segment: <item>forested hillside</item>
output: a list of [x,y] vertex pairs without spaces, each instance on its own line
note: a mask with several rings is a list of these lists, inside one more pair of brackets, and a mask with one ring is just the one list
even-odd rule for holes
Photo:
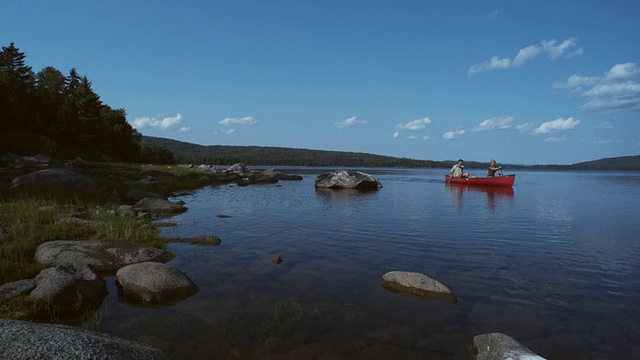
[[171,161],[170,154],[158,149],[143,148],[140,141],[141,135],[127,122],[125,109],[114,109],[101,101],[99,95],[93,91],[92,85],[87,76],[81,76],[73,67],[66,76],[60,71],[52,67],[46,67],[36,74],[26,63],[26,56],[12,43],[8,46],[3,46],[0,56],[0,155],[9,152],[23,155],[48,154],[64,160],[76,157],[97,161],[157,161],[156,157],[147,155],[159,154],[167,162]]
[[206,146],[162,138],[143,136],[142,142],[171,150],[177,163],[208,164],[214,164],[221,165],[225,164],[244,163],[248,165],[299,166],[340,166],[363,167],[448,167],[447,163],[436,161],[407,159],[361,153],[274,147],[244,146]]

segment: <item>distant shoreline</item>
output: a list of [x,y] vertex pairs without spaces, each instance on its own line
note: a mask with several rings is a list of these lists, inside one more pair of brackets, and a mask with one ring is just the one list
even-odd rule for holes
[[[276,166],[304,166],[366,168],[448,168],[454,164],[456,160],[447,160],[441,161],[400,158],[363,153],[276,147],[246,146],[199,145],[165,138],[143,136],[142,142],[147,144],[167,148],[174,156],[176,163],[229,165],[240,163],[255,167]],[[640,155],[608,158],[566,165],[544,164],[529,165],[513,164],[500,164],[507,169],[522,170],[595,170],[635,171],[640,170]],[[490,162],[480,162],[467,160],[464,165],[470,169],[486,169]]]

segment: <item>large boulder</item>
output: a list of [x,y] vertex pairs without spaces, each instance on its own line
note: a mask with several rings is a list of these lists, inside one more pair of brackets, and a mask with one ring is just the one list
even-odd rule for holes
[[67,264],[45,269],[34,279],[36,286],[30,293],[31,297],[55,306],[64,311],[80,311],[86,309],[96,309],[102,302],[107,293],[105,281],[92,269],[86,265],[75,265]]
[[18,189],[28,187],[34,187],[46,189],[67,190],[78,192],[85,192],[92,193],[98,191],[97,183],[91,178],[67,169],[59,168],[61,169],[48,169],[32,172],[15,178],[12,182],[11,189]]
[[315,187],[318,188],[352,189],[367,190],[375,190],[383,186],[376,178],[363,172],[355,171],[338,170],[328,172],[318,175],[315,181]]
[[164,264],[155,262],[146,262],[144,263],[134,264],[123,267],[116,274],[116,282],[123,298],[138,303],[153,305],[162,304],[172,304],[180,301],[198,292],[199,288],[181,271],[173,267],[168,266]]
[[476,360],[544,360],[544,358],[539,356],[509,336],[501,333],[489,333],[486,334],[475,336],[473,342],[473,346],[477,353]]
[[381,279],[381,285],[389,290],[410,296],[420,300],[439,300],[451,303],[457,303],[457,298],[448,287],[424,274],[414,272],[392,271],[383,275]]
[[253,173],[245,164],[241,163],[237,163],[224,170],[229,173],[234,173],[244,177],[247,176],[251,175]]
[[76,359],[80,360],[99,359],[122,360],[165,360],[169,357],[159,350],[139,343],[110,336],[106,334],[85,330],[79,328],[61,325],[41,324],[0,318],[0,358],[5,359]]
[[163,250],[137,243],[121,242],[87,241],[79,241],[58,240],[54,241],[46,242],[37,247],[34,259],[39,263],[52,266],[67,264],[87,264],[91,266],[101,273],[112,274],[122,267],[130,264],[147,261],[155,261],[164,262],[168,261],[174,257],[174,255]]

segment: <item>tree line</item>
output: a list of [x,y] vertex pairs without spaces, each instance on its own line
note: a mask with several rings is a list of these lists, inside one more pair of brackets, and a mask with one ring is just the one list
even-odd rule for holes
[[0,155],[10,152],[22,155],[47,154],[63,159],[69,159],[77,157],[92,161],[110,161],[172,163],[173,159],[171,152],[166,149],[157,148],[141,142],[142,135],[126,121],[126,112],[123,108],[115,109],[101,101],[100,97],[92,88],[92,84],[86,75],[81,75],[73,67],[66,76],[60,70],[49,66],[36,73],[25,62],[26,55],[11,42],[9,46],[3,46],[0,55]]
[[174,155],[176,162],[187,164],[229,165],[237,163],[243,163],[248,165],[269,166],[310,166],[377,167],[446,167],[451,165],[444,162],[393,157],[363,153],[272,147],[250,146],[227,146],[215,145],[205,146],[164,138],[143,136],[143,143],[169,149]]

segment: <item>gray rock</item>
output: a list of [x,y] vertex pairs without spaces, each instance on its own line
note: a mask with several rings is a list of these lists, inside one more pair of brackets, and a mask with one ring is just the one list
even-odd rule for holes
[[440,300],[451,303],[457,303],[457,298],[448,287],[424,274],[413,272],[392,271],[383,275],[381,279],[381,285],[389,290],[413,297],[420,300]]
[[48,303],[55,306],[64,311],[70,310],[75,311],[97,308],[102,302],[107,293],[105,281],[92,269],[86,265],[77,265],[67,264],[45,269],[34,279],[36,286],[30,293],[31,297]]
[[26,280],[21,280],[7,283],[0,286],[0,304],[13,298],[21,295],[25,295],[29,293],[36,287],[36,282],[32,279],[24,279]]
[[118,287],[123,297],[137,303],[148,304],[168,304],[178,302],[198,292],[198,288],[184,273],[177,269],[161,263],[153,262],[145,262],[126,266],[120,269],[116,274],[116,279]]
[[86,241],[76,241],[58,240],[43,243],[37,247],[34,259],[39,263],[52,266],[66,264],[86,264],[90,265],[100,273],[112,274],[122,267],[130,264],[147,261],[157,261],[164,262],[168,261],[174,257],[174,255],[163,250],[136,243],[120,242]]
[[501,333],[491,333],[481,335],[475,336],[473,342],[473,348],[477,351],[476,360],[545,360],[509,336]]
[[71,216],[64,216],[55,221],[58,223],[70,223],[87,226],[95,228],[107,227],[107,222],[100,220],[91,220],[85,219],[81,217]]
[[245,165],[241,163],[237,163],[224,170],[227,172],[236,173],[244,176],[246,175],[247,176],[252,174],[252,171]]
[[320,188],[352,189],[367,190],[375,190],[383,186],[376,178],[368,174],[358,171],[352,171],[339,170],[328,172],[318,175],[315,181],[315,187]]
[[97,191],[97,185],[94,180],[86,176],[67,169],[45,169],[26,174],[13,179],[11,189],[16,189],[29,186],[58,189],[93,193]]
[[98,359],[121,360],[163,360],[168,358],[162,351],[144,345],[104,334],[62,325],[39,324],[16,320],[0,319],[0,359],[57,359],[83,360]]
[[279,180],[302,180],[303,178],[302,176],[298,175],[291,175],[278,171],[274,169],[267,169],[262,172],[262,174],[266,176],[273,177]]
[[164,199],[158,198],[146,198],[139,201],[134,205],[134,209],[139,212],[145,212],[157,215],[165,216],[169,216],[174,214],[178,214],[184,212],[188,210],[185,206],[177,204]]

